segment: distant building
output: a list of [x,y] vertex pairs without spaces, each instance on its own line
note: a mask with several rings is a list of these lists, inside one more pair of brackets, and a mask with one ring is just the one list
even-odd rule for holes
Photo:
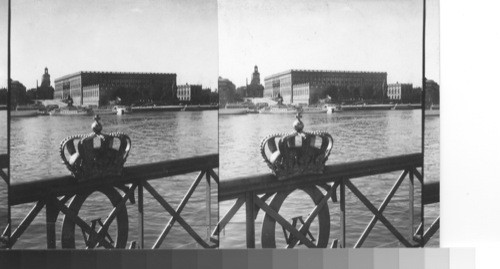
[[440,103],[440,86],[435,81],[426,79],[425,90],[425,101],[426,107],[430,107],[432,105],[439,105]]
[[177,98],[178,98],[180,102],[187,103],[199,104],[201,101],[202,89],[202,85],[190,85],[186,83],[185,85],[178,85],[177,88]]
[[34,99],[53,99],[54,97],[54,88],[51,86],[50,75],[48,72],[48,68],[46,66],[44,72],[42,76],[41,84],[39,87],[37,81],[37,85],[36,89],[30,89],[29,92],[29,98]]
[[254,66],[254,71],[252,74],[251,83],[246,85],[246,92],[244,96],[241,97],[263,97],[263,93],[264,89],[260,82],[260,74],[257,66]]
[[279,94],[283,99],[283,103],[288,104],[293,104],[302,103],[308,98],[308,104],[316,103],[321,99],[329,97],[337,102],[346,101],[369,100],[374,100],[381,101],[386,99],[387,89],[387,72],[359,72],[337,71],[303,70],[288,70],[283,72],[272,75],[265,78],[264,97],[271,98],[276,98]]
[[40,87],[50,87],[51,85],[50,78],[50,74],[48,73],[48,69],[46,66],[45,69],[43,76],[42,74],[42,81]]
[[[55,84],[54,99],[64,100],[71,96],[75,105],[82,105],[95,104],[95,97],[99,97],[98,106],[108,105],[110,101],[119,100],[127,104],[139,102],[154,103],[177,103],[176,90],[176,74],[168,73],[137,73],[115,72],[96,72],[82,71],[55,79]],[[99,93],[95,93],[96,89]],[[84,87],[86,90],[84,94]]]
[[388,98],[391,100],[397,101],[403,103],[419,103],[420,96],[420,92],[417,88],[413,88],[413,84],[400,83],[396,82],[398,83],[388,84],[387,93]]
[[235,85],[228,79],[224,79],[226,78],[219,77],[218,82],[219,103],[222,107],[223,106],[227,103],[231,103],[235,101],[236,93],[235,91],[236,89]]

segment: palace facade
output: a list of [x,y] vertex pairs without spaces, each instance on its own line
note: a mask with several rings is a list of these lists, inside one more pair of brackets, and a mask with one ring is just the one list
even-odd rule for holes
[[55,84],[54,99],[64,100],[71,96],[75,105],[86,106],[103,106],[116,99],[122,100],[128,103],[135,101],[149,102],[153,103],[158,102],[176,102],[176,74],[168,73],[141,73],[119,72],[100,72],[82,71],[55,79]]
[[292,69],[266,77],[264,89],[264,97],[271,98],[282,97],[285,104],[312,104],[317,103],[320,99],[329,98],[337,102],[346,101],[369,100],[375,100],[379,101],[387,98],[387,72],[362,72],[340,71],[306,70],[300,70]]

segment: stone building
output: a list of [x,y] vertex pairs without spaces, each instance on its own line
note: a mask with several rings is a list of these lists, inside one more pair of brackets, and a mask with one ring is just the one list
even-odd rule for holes
[[[55,84],[54,99],[64,100],[71,96],[75,105],[83,105],[95,104],[95,97],[98,97],[98,105],[103,106],[116,99],[122,100],[125,104],[140,103],[177,103],[176,88],[176,74],[168,73],[140,73],[118,72],[98,72],[82,71],[55,79]],[[98,93],[94,93],[97,89]],[[84,87],[86,90],[84,94]]]
[[246,91],[245,96],[241,96],[244,97],[263,97],[263,94],[264,88],[261,84],[260,79],[260,74],[257,66],[254,66],[254,71],[252,74],[251,83],[246,85]]
[[46,66],[45,68],[43,76],[42,74],[42,79],[40,87],[49,87],[51,86],[50,75],[48,72],[48,68]]
[[[348,101],[371,100],[381,101],[386,99],[387,93],[387,72],[361,72],[339,71],[305,70],[294,70],[292,69],[266,77],[265,80],[264,97],[271,98],[276,98],[279,94],[283,99],[283,104],[293,104],[302,103],[307,99],[309,104],[313,104],[328,96],[335,102]],[[309,95],[309,98],[304,97],[305,92]]]
[[200,104],[202,97],[201,99],[202,91],[202,85],[190,85],[186,83],[185,85],[178,85],[177,88],[177,96],[178,100],[182,103],[199,104]]
[[391,100],[398,102],[405,103],[419,103],[420,101],[420,93],[418,89],[417,88],[413,88],[413,84],[401,83],[397,82],[397,83],[388,84],[387,93],[387,97]]

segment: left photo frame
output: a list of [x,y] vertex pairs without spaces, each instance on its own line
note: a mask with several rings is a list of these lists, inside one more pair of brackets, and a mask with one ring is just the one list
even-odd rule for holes
[[7,247],[13,249],[97,249],[218,248],[218,238],[214,234],[218,218],[218,98],[216,90],[218,76],[217,1],[122,1],[11,1],[10,40],[10,184],[9,195],[11,235]]

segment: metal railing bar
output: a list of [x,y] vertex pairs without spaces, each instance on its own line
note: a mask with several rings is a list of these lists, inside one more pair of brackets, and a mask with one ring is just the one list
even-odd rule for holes
[[210,173],[208,172],[205,173],[206,179],[206,187],[205,192],[206,198],[205,196],[206,214],[206,220],[208,225],[206,233],[207,234],[207,238],[210,238],[211,224],[212,224],[211,219],[211,186]]
[[7,154],[0,154],[0,169],[3,169],[8,168],[9,164],[9,159]]
[[409,198],[409,210],[408,214],[409,214],[408,218],[409,226],[409,235],[412,239],[414,232],[414,176],[413,171],[414,170],[410,169],[409,174],[409,188],[408,192]]
[[207,170],[210,175],[214,180],[218,185],[219,183],[219,178],[217,174],[212,170],[214,169],[209,169]]
[[[59,200],[57,198],[53,197],[51,199],[58,208],[63,214],[69,218],[85,232],[89,233],[89,237],[93,237],[97,236],[97,232],[95,231],[84,221],[75,213],[71,210],[63,203]],[[103,240],[99,243],[103,243],[104,247],[109,248],[114,248],[114,246],[103,238]]]
[[[246,236],[247,248],[255,248],[255,220],[254,199],[255,201],[253,192],[247,192],[246,195],[245,199],[246,209]],[[258,196],[257,199],[259,199]]]
[[9,178],[7,174],[1,169],[0,170],[0,176],[5,182],[6,183],[8,184]]
[[140,249],[144,249],[144,208],[143,201],[144,203],[143,194],[143,184],[141,180],[138,184],[137,189],[138,196],[137,200],[138,214],[138,242],[138,248]]
[[341,235],[340,244],[340,248],[346,248],[346,220],[345,199],[345,185],[344,180],[348,180],[346,179],[341,179],[339,186],[340,198],[340,229]]
[[414,174],[421,183],[423,183],[423,177],[421,173],[415,168],[412,169]]
[[245,198],[243,197],[239,197],[229,210],[223,217],[219,222],[217,225],[217,227],[214,231],[212,235],[215,236],[219,235],[219,232],[225,228],[225,227],[237,212],[245,202]]
[[422,191],[422,204],[425,205],[437,203],[441,202],[440,201],[440,182],[438,181],[432,181],[430,182],[424,182],[424,185]]
[[[308,231],[312,222],[316,217],[321,209],[326,205],[328,201],[332,196],[335,190],[333,186],[335,184],[332,184],[327,191],[327,192],[319,203],[314,207],[313,211],[309,214],[304,223],[299,228],[299,232],[303,234]],[[290,243],[285,247],[288,248],[292,248],[296,245],[297,241],[298,240],[294,237]]]
[[423,245],[427,244],[427,243],[430,239],[437,231],[439,229],[440,223],[440,217],[437,217],[431,225],[425,232],[423,238]]
[[352,193],[356,195],[361,202],[375,215],[377,215],[380,220],[398,240],[402,243],[407,247],[411,247],[412,245],[386,218],[379,212],[377,210],[373,204],[349,181],[351,180],[345,180],[344,182],[347,187],[349,188]]
[[210,246],[192,229],[190,225],[186,223],[186,222],[170,205],[147,181],[144,181],[144,188],[157,200],[172,217],[176,219],[176,220],[191,236],[194,239],[201,245],[205,248],[210,248]]
[[286,220],[269,206],[258,197],[259,196],[254,195],[254,203],[259,206],[262,210],[268,214],[276,221],[282,226],[296,237],[304,244],[308,247],[310,248],[314,248],[316,247],[306,236],[301,233]]
[[89,238],[87,249],[91,249],[95,247],[97,245],[98,241],[105,237],[105,233],[106,233],[109,227],[115,218],[118,212],[124,207],[125,207],[127,201],[131,195],[133,195],[139,183],[135,183],[130,186],[129,190],[123,195],[121,200],[118,205],[115,206],[112,210],[110,214],[106,219],[103,224],[100,228],[97,233],[97,237]]
[[12,247],[18,239],[21,236],[38,214],[45,205],[45,201],[38,201],[33,207],[23,220],[21,222],[11,235],[9,241],[10,247]]
[[59,212],[56,205],[50,200],[49,199],[46,203],[46,208],[45,206],[46,214],[46,223],[47,247],[48,249],[52,249],[56,248],[56,223]]
[[[391,189],[385,198],[380,206],[379,205],[378,211],[379,211],[381,215],[385,209],[398,189],[408,173],[408,171],[404,170],[396,181]],[[354,246],[354,248],[360,248],[368,236],[378,220],[378,216],[374,215],[362,234]]]
[[3,231],[1,236],[4,237],[6,237],[9,230],[10,230],[11,224],[12,223],[8,223]]
[[[186,193],[178,206],[177,205],[176,213],[180,215],[185,206],[197,187],[203,177],[205,173],[205,171],[200,171],[200,172],[189,188],[187,193]],[[169,221],[164,228],[162,232],[154,244],[152,248],[155,249],[159,248],[175,223],[175,219],[173,216]]]
[[149,180],[158,179],[210,169],[218,166],[218,154],[212,154],[210,155],[200,156],[182,159],[165,161],[153,163],[130,166],[124,168],[122,176],[107,177],[99,179],[78,182],[74,177],[68,176],[45,178],[35,180],[27,182],[13,182],[10,186],[10,205],[15,205],[30,202],[35,202],[46,197],[67,195],[94,190],[100,187],[112,185],[112,186],[135,183],[142,180]]
[[223,180],[219,186],[219,201],[231,200],[242,195],[247,191],[253,191],[257,195],[264,193],[291,190],[309,185],[318,185],[331,182],[336,178],[356,178],[408,169],[408,167],[418,167],[422,166],[422,153],[403,155],[377,159],[330,165],[326,166],[323,174],[315,175],[303,175],[285,180],[277,180],[276,176],[271,174],[267,174]]

